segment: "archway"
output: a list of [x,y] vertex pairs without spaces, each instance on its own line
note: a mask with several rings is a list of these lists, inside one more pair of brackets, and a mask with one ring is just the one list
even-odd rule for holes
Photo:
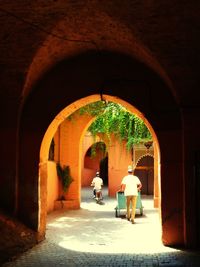
[[[47,180],[48,173],[47,169],[45,172],[44,167],[48,159],[50,142],[52,139],[56,129],[55,124],[56,123],[58,127],[62,121],[66,118],[66,116],[71,114],[70,110],[70,106],[64,109],[51,124],[48,129],[44,137],[41,148],[40,157],[42,159],[40,165],[40,178],[43,182]],[[82,151],[80,148],[80,144],[88,125],[86,122],[81,127],[79,122],[78,124],[80,128],[76,131],[80,133],[79,138],[76,142],[76,148],[73,144],[73,150],[77,150],[76,155],[76,160],[73,156],[73,162],[74,166],[79,166],[80,169],[74,168],[72,166],[72,172],[74,177],[76,177],[76,186],[75,193],[72,193],[76,195],[77,201],[76,207],[80,206],[80,196],[81,166]],[[159,151],[159,147],[157,139],[155,134],[151,126],[141,113],[136,109],[129,104],[118,98],[106,95],[103,96],[106,100],[122,104],[124,106],[131,112],[136,114],[143,120],[144,120],[147,126],[151,132],[153,137],[154,143],[157,148],[157,151]],[[99,100],[99,96],[98,95],[94,96],[91,96],[80,100],[75,103],[74,104],[78,110],[84,103],[88,103],[96,101],[94,100]],[[94,119],[88,118],[88,123],[92,123],[90,122]],[[157,174],[156,179],[158,178],[159,174],[159,170],[156,171]],[[69,141],[74,144],[73,138]],[[159,158],[159,153],[156,157]],[[82,129],[82,134],[80,130],[80,129]],[[43,162],[44,160],[45,158],[45,162]],[[45,201],[44,199],[41,201]],[[45,214],[41,215],[44,216]],[[156,165],[159,166],[159,164]],[[40,194],[43,195],[45,194]]]
[[[133,58],[118,53],[102,52],[100,57],[93,51],[88,52],[62,62],[43,76],[27,99],[22,112],[20,128],[19,169],[18,213],[21,219],[34,229],[43,237],[45,233],[45,201],[46,195],[45,191],[46,185],[45,173],[47,168],[46,164],[48,157],[48,150],[53,136],[59,124],[68,116],[80,107],[92,102],[97,101],[102,99],[102,95],[110,101],[120,103],[143,119],[151,131],[155,130],[154,137],[157,143],[158,138],[160,146],[155,147],[155,169],[161,169],[162,179],[158,187],[162,190],[161,215],[163,226],[163,239],[165,244],[179,244],[183,242],[183,213],[182,189],[177,196],[175,189],[171,190],[173,179],[176,179],[177,187],[181,188],[182,182],[181,125],[179,112],[176,108],[176,104],[170,90],[162,79],[145,65],[137,61]],[[174,143],[177,145],[177,149],[172,158],[170,152],[173,148]],[[105,67],[100,73],[98,63]],[[26,190],[31,192],[27,202]],[[171,202],[168,201],[168,192],[171,192]],[[40,164],[40,177],[38,178],[38,164]],[[138,79],[131,79],[134,72]],[[166,141],[170,139],[172,142],[166,146]],[[68,88],[73,88],[72,92],[68,93]],[[40,156],[40,162],[38,158],[39,150],[41,151]],[[162,102],[157,101],[157,95]],[[77,74],[77,65],[80,71]],[[160,157],[160,149],[162,152],[162,157]],[[119,64],[123,69],[118,69]],[[81,177],[78,172],[76,177]],[[154,192],[158,196],[159,192]],[[35,139],[34,143],[30,140]],[[156,173],[159,177],[160,172]],[[51,112],[48,111],[51,106]],[[170,175],[170,182],[168,178]],[[143,113],[139,112],[140,109]]]
[[[98,142],[92,143],[89,147],[88,149],[86,146],[87,151],[83,157],[84,163],[83,162],[82,179],[82,183],[81,181],[82,186],[89,186],[91,182],[91,178],[94,177],[97,170],[100,171],[100,175],[103,179],[105,184],[107,185],[108,181],[108,165],[106,169],[106,164],[105,159],[108,157],[106,151],[106,145],[105,143],[101,141],[96,141]],[[88,135],[84,138],[88,137],[93,140],[92,136]],[[83,148],[83,154],[84,152],[85,148],[84,150]]]

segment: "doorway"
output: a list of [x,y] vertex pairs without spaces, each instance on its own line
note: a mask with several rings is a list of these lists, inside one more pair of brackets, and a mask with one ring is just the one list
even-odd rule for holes
[[140,159],[136,167],[135,171],[135,175],[138,176],[142,183],[142,188],[141,193],[145,195],[153,195],[154,193],[154,158],[151,156],[148,155],[143,157]]

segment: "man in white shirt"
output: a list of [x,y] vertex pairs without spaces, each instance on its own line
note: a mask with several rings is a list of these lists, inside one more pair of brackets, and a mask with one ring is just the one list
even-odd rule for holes
[[[133,168],[130,166],[128,166],[128,175],[127,175],[122,179],[121,186],[121,191],[123,191],[126,198],[126,200],[127,216],[126,214],[127,219],[134,223],[135,215],[137,200],[138,192],[141,189],[142,185],[138,177],[134,175],[133,174]],[[132,204],[132,210],[130,215],[130,213],[130,204]]]
[[101,191],[103,184],[103,179],[99,177],[99,173],[97,170],[96,174],[96,178],[95,176],[92,181],[91,186],[95,187],[93,188],[95,196],[96,196],[96,199],[102,199],[102,191]]

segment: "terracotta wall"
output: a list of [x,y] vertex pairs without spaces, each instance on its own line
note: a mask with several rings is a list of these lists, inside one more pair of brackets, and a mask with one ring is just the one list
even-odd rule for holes
[[120,144],[113,136],[111,145],[109,147],[109,159],[108,164],[109,168],[108,177],[109,175],[108,188],[108,192],[109,196],[115,196],[117,191],[120,189],[121,182],[123,177],[128,174],[127,173],[127,169],[128,165],[131,165],[132,161],[131,153],[126,152],[125,144]]
[[92,180],[96,173],[95,169],[84,168],[82,172],[82,181],[81,183],[82,187],[86,187],[90,186]]
[[[127,152],[125,146],[121,144],[113,137],[112,136],[111,141],[111,142],[108,146],[108,195],[114,197],[115,195],[117,190],[119,190],[122,178],[127,174],[127,166],[131,164],[131,154]],[[91,182],[91,178],[94,177],[96,171],[96,167],[100,164],[101,155],[98,156],[94,159],[90,161],[94,163],[90,165],[90,169],[86,168],[85,169],[83,165],[82,174],[82,186],[89,186]],[[92,137],[86,136],[87,141],[83,142],[83,151],[87,151],[89,145],[91,146],[94,141]],[[85,158],[83,158],[83,161],[85,161]],[[89,161],[89,159],[86,160]]]
[[[103,156],[101,151],[98,151],[95,157],[91,159],[86,153],[91,147],[94,141],[93,137],[89,133],[85,133],[83,138],[80,140],[80,131],[74,128],[74,121],[66,120],[59,127],[54,137],[55,147],[55,160],[56,162],[60,159],[61,164],[69,165],[74,181],[71,185],[69,191],[66,195],[66,198],[73,200],[77,203],[79,203],[80,193],[80,187],[90,186],[92,178],[95,176],[96,172],[99,168],[100,161]],[[113,135],[108,146],[108,153],[109,157],[108,164],[108,192],[109,196],[115,197],[117,191],[119,190],[122,178],[127,174],[127,166],[132,164],[132,159],[131,152],[127,152],[125,145],[118,142]],[[47,211],[49,212],[54,209],[54,201],[58,198],[60,189],[56,171],[56,163],[54,162],[48,162],[48,178],[47,183],[48,187],[47,194]],[[134,151],[135,163],[148,152],[144,147],[136,146]],[[81,129],[83,126],[85,121],[86,126],[88,122],[88,117],[81,116],[80,118],[76,118],[77,121],[81,120],[82,124]],[[75,175],[77,172],[77,166],[82,166],[80,178],[78,178],[78,173],[76,177]],[[78,140],[83,142],[79,147]],[[153,155],[153,148],[151,148],[150,154]],[[80,152],[81,153],[79,161],[77,156]],[[98,137],[96,141],[104,140]],[[78,150],[82,147],[81,151]]]
[[54,210],[54,201],[58,199],[59,187],[59,182],[56,169],[56,162],[50,161],[48,161],[47,166],[48,175],[47,184],[47,213],[48,213]]

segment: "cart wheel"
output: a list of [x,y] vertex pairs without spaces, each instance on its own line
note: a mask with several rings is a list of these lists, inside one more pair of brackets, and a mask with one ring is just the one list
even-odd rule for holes
[[143,213],[143,208],[140,208],[140,214],[142,217]]
[[118,217],[117,207],[116,209],[115,207],[115,217]]

